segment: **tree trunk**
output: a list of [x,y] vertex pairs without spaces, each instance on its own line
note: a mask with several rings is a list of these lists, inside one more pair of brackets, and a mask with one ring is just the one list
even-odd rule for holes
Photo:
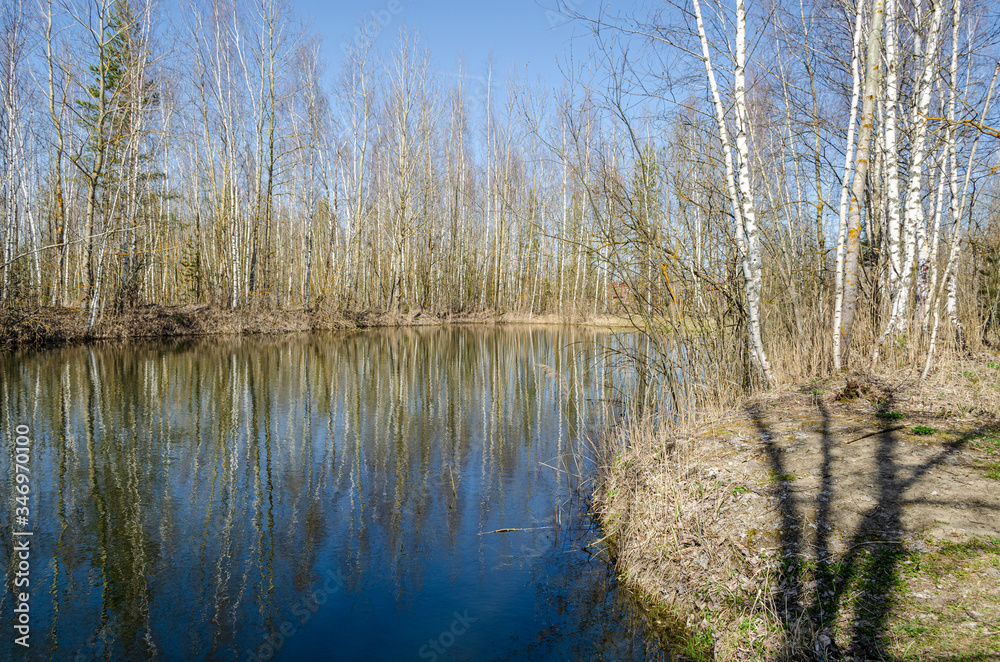
[[849,364],[850,345],[855,319],[858,291],[861,215],[861,205],[864,197],[869,168],[870,146],[874,124],[875,98],[880,86],[882,71],[882,30],[884,14],[884,0],[874,0],[872,21],[870,25],[865,82],[855,171],[850,198],[845,245],[845,260],[843,282],[843,311],[839,330],[840,336],[839,354],[835,356],[835,362],[841,370],[846,370]]

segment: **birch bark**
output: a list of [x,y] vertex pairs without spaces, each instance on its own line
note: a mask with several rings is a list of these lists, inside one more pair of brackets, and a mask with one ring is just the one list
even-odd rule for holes
[[833,355],[835,370],[841,370],[841,333],[843,314],[845,246],[846,233],[848,225],[848,205],[850,190],[849,186],[854,156],[854,138],[861,87],[860,70],[860,52],[863,27],[864,1],[859,0],[856,14],[852,55],[852,73],[853,89],[845,152],[845,163],[843,171],[839,209],[839,227],[836,253]]
[[847,369],[851,337],[854,325],[858,293],[861,211],[861,202],[864,196],[868,174],[875,109],[875,96],[880,87],[882,71],[882,30],[884,18],[884,0],[874,0],[872,20],[870,25],[863,100],[855,172],[852,184],[845,241],[842,315],[838,329],[840,336],[839,353],[835,355],[835,365],[840,369]]
[[763,346],[760,326],[761,262],[759,231],[757,224],[749,175],[749,155],[747,135],[748,120],[745,84],[746,16],[744,0],[736,0],[736,53],[734,75],[734,97],[737,126],[736,146],[739,172],[739,190],[737,184],[732,154],[732,146],[726,125],[725,112],[714,71],[711,62],[709,43],[705,29],[699,0],[692,0],[706,69],[706,73],[714,105],[725,166],[727,187],[735,219],[737,241],[744,279],[748,324],[748,342],[752,361],[770,387],[774,382],[769,363]]
[[[933,328],[922,377],[926,378],[930,371],[937,341],[939,327],[941,290],[945,289],[947,293],[946,307],[950,319],[955,329],[957,343],[961,350],[965,350],[964,330],[957,313],[957,266],[961,252],[961,217],[965,208],[967,194],[972,172],[972,167],[981,133],[976,135],[966,165],[966,173],[961,194],[958,189],[957,151],[954,119],[957,83],[958,26],[960,17],[961,5],[960,0],[956,0],[953,9],[952,59],[950,69],[950,94],[948,112],[948,121],[947,148],[952,168],[949,179],[949,186],[951,195],[950,214],[953,222],[951,245],[949,256],[941,282],[938,287],[938,303],[935,307]],[[995,67],[989,87],[979,117],[984,117],[990,105],[1000,69],[1000,60]]]
[[[885,146],[887,213],[887,225],[889,245],[888,291],[893,294],[898,288],[898,283],[903,269],[901,249],[901,226],[899,176],[899,154],[897,140],[897,106],[899,90],[898,81],[899,60],[896,47],[898,31],[897,27],[898,5],[897,0],[887,0],[886,13],[885,47],[886,53],[886,88],[884,140]],[[889,329],[896,321],[897,311],[894,305],[890,314]]]
[[67,258],[66,233],[66,216],[63,174],[63,157],[65,153],[65,146],[62,119],[66,106],[64,93],[57,109],[55,86],[56,66],[53,52],[54,48],[53,26],[54,22],[52,0],[46,2],[43,18],[45,22],[44,35],[47,71],[47,97],[49,113],[55,133],[52,170],[54,181],[54,198],[53,211],[56,221],[56,242],[58,246],[58,270],[53,298],[53,303],[57,306],[67,304],[69,298],[67,293],[69,260]]
[[[902,224],[902,253],[900,257],[898,277],[891,292],[892,299],[890,317],[873,350],[872,365],[878,361],[880,347],[888,337],[905,325],[908,318],[908,305],[912,266],[916,253],[917,243],[925,230],[924,210],[921,198],[928,118],[939,39],[941,18],[944,3],[939,1],[934,4],[929,33],[923,52],[923,67],[915,91],[916,99],[911,120],[913,139],[910,151],[907,188]],[[918,265],[918,279],[926,280],[926,266],[922,263]]]

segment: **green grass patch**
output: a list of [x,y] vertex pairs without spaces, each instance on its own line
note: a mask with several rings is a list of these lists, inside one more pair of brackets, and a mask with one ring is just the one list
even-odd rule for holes
[[984,434],[976,439],[976,447],[990,455],[1000,456],[1000,437],[992,434]]
[[935,434],[936,430],[930,427],[919,425],[918,426],[914,426],[911,430],[913,434],[920,435],[931,435]]
[[[797,578],[800,585],[808,587],[815,605],[813,614],[823,614],[817,627],[828,628],[835,639],[842,644],[854,640],[867,648],[868,659],[928,661],[932,660],[993,659],[986,654],[995,652],[993,635],[983,630],[993,629],[1000,600],[990,594],[994,582],[983,570],[1000,566],[1000,537],[976,538],[960,542],[925,540],[932,548],[922,552],[912,551],[883,534],[873,532],[853,542],[854,553],[842,557],[834,556],[825,562],[812,559],[789,558],[778,573]],[[955,594],[967,586],[972,594],[966,598]],[[745,620],[739,630],[749,635],[752,630]],[[965,629],[972,619],[979,625]],[[846,630],[843,625],[848,617],[850,622]],[[970,610],[981,612],[971,616]]]
[[987,457],[986,462],[979,467],[985,469],[985,476],[991,479],[1000,480],[1000,436],[994,433],[984,433],[974,439],[971,444],[972,447],[984,453]]
[[964,371],[959,374],[967,378],[971,384],[978,383],[979,377],[973,373],[968,371]]
[[901,412],[897,411],[892,411],[888,412],[880,412],[876,413],[877,417],[885,419],[894,420],[902,419],[904,416]]
[[[923,552],[908,552],[898,557],[898,583],[892,588],[895,597],[888,629],[890,646],[896,654],[889,659],[904,661],[947,660],[951,662],[962,660],[996,660],[993,635],[984,632],[984,627],[994,629],[998,599],[989,594],[994,580],[983,574],[985,568],[1000,565],[1000,538],[990,536],[958,542],[926,540],[937,549]],[[979,625],[964,630],[971,621],[977,621]],[[934,601],[929,596],[942,596]],[[971,594],[964,596],[966,588]],[[955,594],[961,589],[963,596]],[[910,591],[919,591],[916,596]]]
[[973,559],[983,558],[987,562],[991,561],[988,557],[1000,558],[1000,538],[992,537],[977,538],[957,543],[949,541],[938,542],[938,549],[930,552],[908,554],[907,561],[900,565],[904,574],[910,576],[924,575],[935,581],[950,574],[961,576],[961,568]]
[[941,555],[952,556],[959,558],[972,558],[982,556],[985,554],[995,554],[1000,555],[1000,538],[990,536],[982,538],[975,538],[971,540],[958,543],[947,541],[942,542],[937,553]]
[[713,637],[711,632],[705,631],[700,631],[692,634],[687,640],[681,651],[685,658],[691,660],[699,662],[709,662],[715,659],[713,652]]

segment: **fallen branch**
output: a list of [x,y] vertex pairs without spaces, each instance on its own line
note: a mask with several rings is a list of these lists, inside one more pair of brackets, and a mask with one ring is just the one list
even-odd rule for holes
[[896,426],[896,427],[878,430],[858,437],[844,442],[845,444],[849,444],[869,437],[884,433],[897,431],[905,428],[905,426]]

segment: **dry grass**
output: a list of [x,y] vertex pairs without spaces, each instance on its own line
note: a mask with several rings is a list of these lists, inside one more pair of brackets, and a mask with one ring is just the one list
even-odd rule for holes
[[138,307],[120,315],[106,315],[87,333],[87,310],[75,308],[46,308],[10,313],[11,322],[0,329],[0,345],[31,345],[54,344],[87,340],[210,335],[223,334],[239,335],[250,334],[299,332],[317,328],[342,328],[351,324],[346,320],[331,318],[306,310],[284,310],[264,311],[232,310],[203,305],[168,307],[151,305]]
[[[912,370],[853,375],[854,394],[842,378],[827,378],[744,401],[705,424],[667,427],[636,419],[608,435],[604,465],[595,494],[595,507],[612,542],[621,578],[642,597],[671,647],[689,659],[830,660],[847,653],[865,659],[930,659],[947,651],[971,657],[996,651],[991,645],[1000,629],[1000,607],[993,570],[1000,567],[1000,547],[988,541],[1000,538],[1000,498],[993,472],[1000,453],[1000,437],[995,432],[1000,411],[1000,358],[983,354],[964,359],[949,358],[923,383]],[[955,550],[979,550],[946,573],[931,574]],[[929,584],[945,598],[927,601]],[[934,429],[929,437],[913,433],[920,427]],[[964,639],[954,633],[959,626],[968,630]]]
[[621,579],[643,597],[669,648],[693,659],[738,659],[746,650],[762,652],[771,645],[769,634],[777,630],[774,601],[767,578],[776,572],[777,557],[757,547],[767,531],[773,527],[764,511],[744,518],[734,530],[734,515],[747,515],[744,495],[762,492],[755,474],[745,462],[722,469],[708,460],[706,440],[727,431],[725,420],[716,425],[695,427],[669,432],[666,427],[640,423],[617,431],[618,437],[595,495],[595,508],[612,545]]
[[233,310],[202,304],[171,307],[151,305],[138,307],[123,314],[103,316],[91,331],[87,332],[87,310],[78,308],[48,308],[9,310],[0,311],[0,347],[44,345],[91,340],[186,336],[288,333],[351,328],[430,326],[448,324],[517,324],[584,325],[619,329],[628,323],[626,319],[606,315],[593,317],[484,312],[440,315],[430,311],[415,310],[399,313],[365,311],[348,313],[324,308],[306,309],[247,309]]

